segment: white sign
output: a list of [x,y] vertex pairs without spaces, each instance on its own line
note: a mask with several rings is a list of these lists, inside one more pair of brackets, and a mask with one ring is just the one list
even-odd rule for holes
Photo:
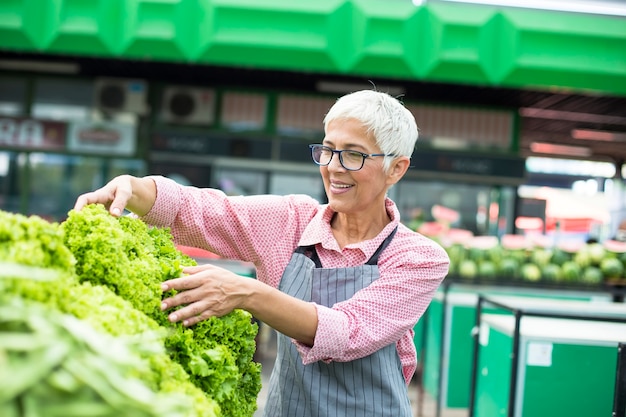
[[136,149],[136,130],[135,126],[111,122],[100,122],[76,121],[70,123],[67,146],[70,151],[82,153],[108,154],[130,156],[134,156]]
[[549,342],[528,342],[527,357],[526,363],[530,366],[537,366],[550,367],[552,364],[552,356],[553,344]]
[[490,328],[488,324],[486,323],[481,322],[480,324],[478,336],[479,336],[479,344],[482,346],[487,346],[489,343]]

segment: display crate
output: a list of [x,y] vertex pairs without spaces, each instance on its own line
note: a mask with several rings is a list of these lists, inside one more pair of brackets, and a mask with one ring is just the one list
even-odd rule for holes
[[[476,325],[480,330],[474,341],[469,417],[505,416],[512,417],[538,417],[544,415],[582,416],[609,415],[596,412],[606,409],[610,410],[615,385],[616,363],[616,347],[626,336],[626,305],[621,303],[598,303],[570,300],[525,299],[517,297],[479,296]],[[560,386],[591,383],[594,400],[578,406],[571,406],[572,400],[571,395],[579,396],[579,388],[561,391]],[[608,394],[599,395],[594,391],[598,386],[603,394],[608,389]],[[572,375],[567,374],[569,365],[574,369]],[[546,409],[549,414],[537,414]],[[508,314],[493,314],[493,311],[504,313]]]
[[[479,333],[480,347],[474,406],[470,415],[474,417],[552,417],[559,416],[576,417],[611,416],[616,366],[616,347],[620,340],[626,340],[626,323],[603,322],[545,317],[523,317],[517,336],[514,316],[501,314],[483,314]],[[519,354],[511,355],[517,345]],[[517,368],[515,375],[512,371],[514,361]],[[512,379],[515,384],[508,385]],[[513,392],[515,401],[511,402]]]
[[428,318],[424,324],[426,328],[425,340],[423,340],[423,379],[424,389],[436,402],[437,415],[440,415],[442,409],[457,408],[468,408],[470,401],[472,366],[474,343],[472,332],[476,324],[476,308],[479,295],[512,295],[533,298],[564,299],[610,303],[612,299],[612,294],[603,292],[568,290],[553,288],[542,288],[489,285],[476,285],[452,280],[444,283],[435,295],[427,311]]

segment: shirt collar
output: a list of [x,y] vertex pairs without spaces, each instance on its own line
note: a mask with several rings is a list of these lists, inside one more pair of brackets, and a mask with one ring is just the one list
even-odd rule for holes
[[[319,243],[325,248],[330,250],[341,251],[334,237],[331,229],[330,222],[335,212],[326,204],[311,220],[305,229],[299,241],[299,246],[311,246]],[[394,202],[390,199],[386,197],[385,204],[386,210],[392,220],[383,230],[380,234],[373,239],[353,245],[347,247],[358,248],[368,253],[371,246],[373,252],[391,232],[399,224],[400,214]]]

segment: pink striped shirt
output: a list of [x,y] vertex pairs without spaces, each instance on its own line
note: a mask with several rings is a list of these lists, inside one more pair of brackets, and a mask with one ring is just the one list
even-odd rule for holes
[[257,280],[278,288],[282,274],[296,247],[317,244],[318,255],[324,268],[338,268],[362,265],[370,258],[382,242],[397,225],[399,229],[390,244],[380,255],[378,265],[381,277],[351,298],[330,308],[317,305],[318,325],[314,345],[309,347],[296,342],[304,364],[320,361],[349,361],[366,356],[391,343],[396,343],[406,383],[410,382],[416,368],[416,352],[413,340],[413,328],[428,306],[437,288],[448,272],[449,259],[443,248],[431,240],[409,229],[399,222],[399,213],[392,200],[386,199],[386,208],[392,220],[378,236],[373,239],[339,248],[330,228],[330,220],[334,212],[307,195],[227,196],[219,190],[183,187],[168,179],[154,176],[157,187],[157,199],[152,209],[143,219],[150,224],[171,228],[175,241],[179,244],[206,249],[225,258],[251,262],[255,265]]

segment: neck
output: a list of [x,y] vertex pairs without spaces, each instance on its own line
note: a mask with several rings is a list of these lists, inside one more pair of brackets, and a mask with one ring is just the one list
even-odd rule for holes
[[385,209],[375,216],[367,215],[360,216],[352,214],[336,213],[331,222],[331,228],[336,239],[339,245],[342,250],[346,245],[357,243],[374,238],[383,230],[385,226],[391,222],[391,221]]

